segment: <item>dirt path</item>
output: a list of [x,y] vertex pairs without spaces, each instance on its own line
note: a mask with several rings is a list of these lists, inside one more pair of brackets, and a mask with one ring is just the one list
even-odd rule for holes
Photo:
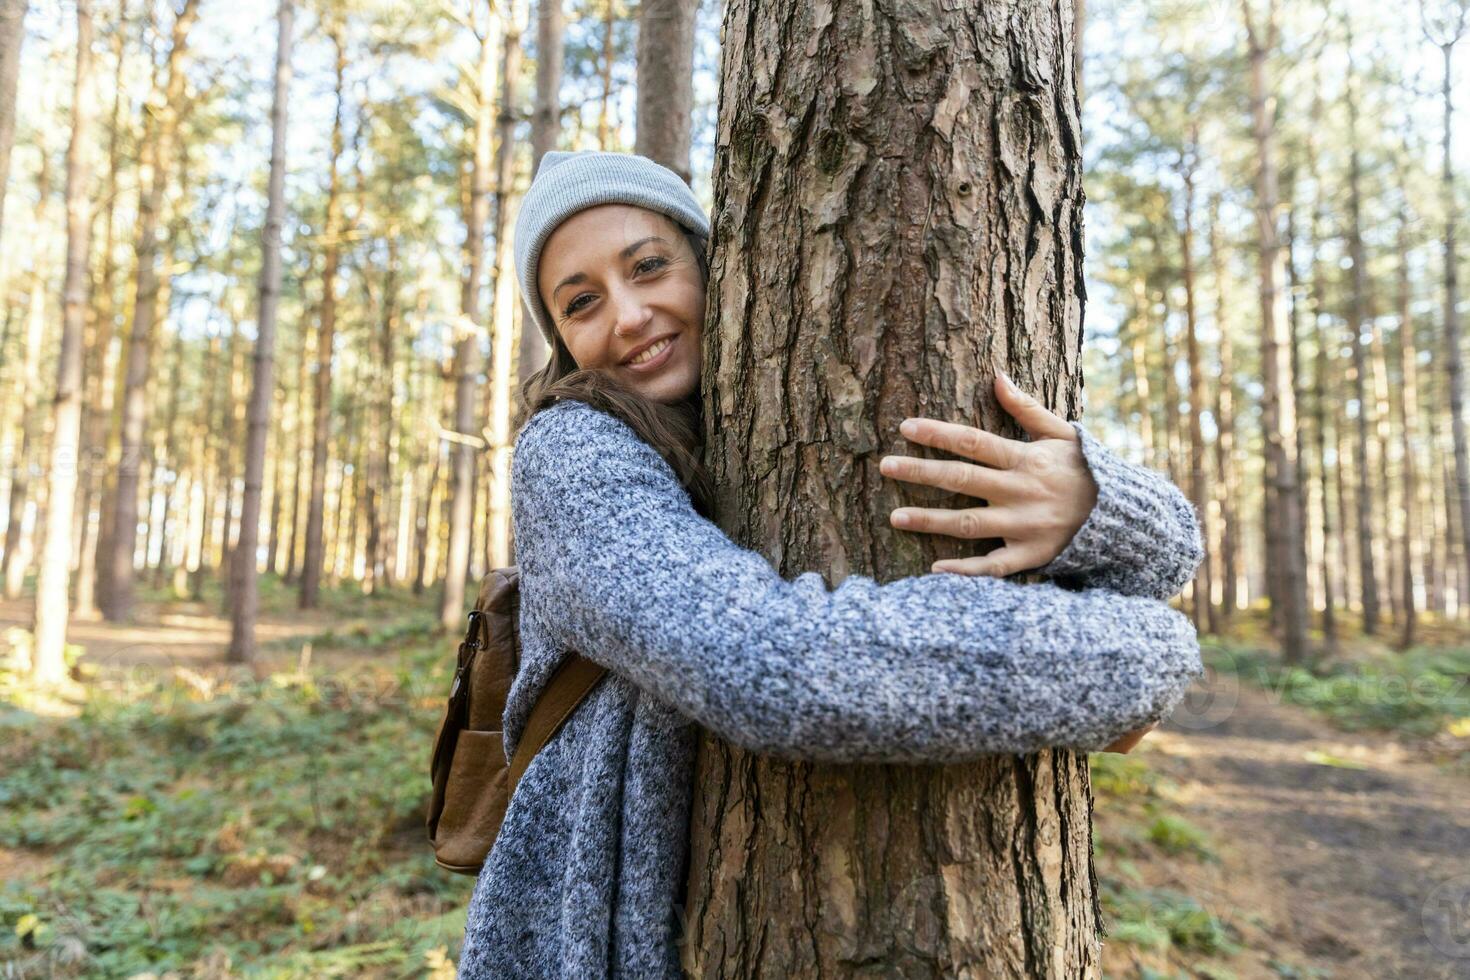
[[[1316,966],[1324,976],[1351,978],[1470,978],[1470,779],[1439,770],[1407,747],[1372,736],[1341,732],[1306,709],[1279,703],[1271,693],[1243,684],[1235,692],[1233,709],[1216,708],[1208,723],[1184,709],[1150,737],[1146,761],[1179,784],[1180,813],[1212,834],[1221,863],[1175,870],[1173,885],[1208,903],[1244,913],[1247,953],[1234,964],[1244,976],[1280,977],[1266,965],[1274,952],[1293,964]],[[1360,767],[1328,764],[1323,757]]]

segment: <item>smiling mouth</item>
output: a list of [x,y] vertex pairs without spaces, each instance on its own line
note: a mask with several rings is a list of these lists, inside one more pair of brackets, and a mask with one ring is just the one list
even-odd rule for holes
[[646,370],[659,365],[668,359],[669,352],[677,339],[677,335],[670,335],[656,341],[629,360],[623,362],[623,366],[636,371]]

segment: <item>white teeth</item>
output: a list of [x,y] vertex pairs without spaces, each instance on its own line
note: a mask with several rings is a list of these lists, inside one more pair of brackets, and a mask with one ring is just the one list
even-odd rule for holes
[[653,346],[631,360],[630,364],[639,364],[659,355],[672,341],[671,338],[662,340],[654,344]]

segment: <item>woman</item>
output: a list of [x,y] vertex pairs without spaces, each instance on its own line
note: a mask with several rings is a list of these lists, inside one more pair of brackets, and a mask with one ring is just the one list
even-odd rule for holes
[[[855,574],[830,591],[816,571],[784,581],[763,557],[732,542],[708,517],[710,483],[699,464],[699,381],[709,225],[690,189],[671,171],[631,153],[547,153],[522,204],[514,232],[517,272],[529,313],[554,349],[547,367],[525,385],[526,415],[512,463],[512,519],[521,579],[521,665],[503,716],[506,751],[513,752],[534,700],[565,652],[574,649],[610,670],[525,771],[472,897],[459,969],[461,977],[679,977],[678,950],[697,724],[750,751],[829,761],[940,762],[1061,745],[1094,752],[1168,715],[1201,669],[1195,629],[1164,601],[1192,576],[1203,554],[1192,508],[1168,480],[1109,455],[1080,425],[1068,424],[1014,390],[998,387],[1004,405],[1029,426],[1032,443],[983,436],[974,455],[987,465],[890,457],[887,476],[970,491],[993,502],[968,526],[953,512],[913,508],[912,529],[1008,539],[1003,552],[939,566],[968,574],[925,574],[883,584]],[[968,427],[923,419],[908,439],[948,449]],[[998,576],[1033,566],[1078,588],[1007,582]]]

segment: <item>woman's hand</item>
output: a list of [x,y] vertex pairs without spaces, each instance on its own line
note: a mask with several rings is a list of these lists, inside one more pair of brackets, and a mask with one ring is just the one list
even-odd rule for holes
[[1157,723],[1152,723],[1138,728],[1124,734],[1104,748],[1102,752],[1125,754],[1131,751],[1149,731],[1156,727]]
[[905,420],[899,431],[912,442],[938,448],[975,461],[926,459],[904,456],[885,456],[880,462],[880,472],[887,476],[981,498],[990,504],[963,509],[905,507],[894,510],[890,518],[895,527],[970,539],[1001,538],[1005,545],[985,555],[936,562],[931,570],[1000,577],[1045,565],[1061,553],[1086,520],[1096,502],[1098,489],[1085,461],[1076,432],[1070,424],[998,374],[994,385],[1000,404],[1032,438],[1030,442],[1008,439],[971,426],[925,418]]

